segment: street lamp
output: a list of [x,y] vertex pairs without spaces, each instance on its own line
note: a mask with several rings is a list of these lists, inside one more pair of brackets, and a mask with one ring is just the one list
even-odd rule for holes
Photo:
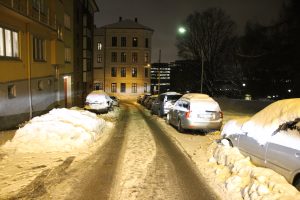
[[[203,91],[203,83],[204,67],[204,55],[202,45],[201,48],[201,83],[200,83],[201,85],[200,90],[202,94]],[[180,34],[182,35],[186,33],[186,28],[181,26],[181,27],[178,28],[179,35]]]

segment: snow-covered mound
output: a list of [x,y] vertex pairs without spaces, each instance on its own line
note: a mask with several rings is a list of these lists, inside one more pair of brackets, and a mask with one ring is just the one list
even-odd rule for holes
[[291,185],[286,181],[284,177],[278,174],[270,169],[259,167],[254,166],[251,162],[249,158],[242,155],[236,147],[230,147],[226,140],[222,141],[223,145],[219,144],[214,151],[213,157],[209,159],[210,163],[212,164],[215,169],[215,173],[219,178],[223,179],[224,186],[227,190],[233,194],[237,195],[231,199],[240,199],[240,198],[249,200],[264,199],[300,199],[300,193]]
[[36,117],[31,120],[23,127],[17,130],[16,134],[12,141],[8,142],[3,146],[2,150],[14,150],[17,152],[33,152],[37,153],[42,152],[51,152],[55,151],[64,152],[74,151],[79,149],[86,148],[96,140],[105,124],[104,120],[97,117],[97,115],[88,111],[62,108],[63,109],[54,109],[44,115]]

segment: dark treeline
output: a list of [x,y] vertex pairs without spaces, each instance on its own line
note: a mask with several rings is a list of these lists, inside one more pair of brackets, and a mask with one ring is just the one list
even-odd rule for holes
[[[204,60],[204,92],[214,95],[225,95],[233,97],[242,97],[246,94],[250,94],[255,98],[264,98],[269,97],[276,99],[295,97],[300,97],[299,79],[300,53],[300,1],[296,0],[289,0],[284,3],[277,19],[271,24],[267,26],[255,21],[248,21],[243,35],[239,37],[236,32],[236,23],[222,9],[216,8],[211,8],[201,13],[195,12],[187,17],[184,24],[187,29],[186,33],[177,37],[177,44],[179,56],[185,59],[196,61],[200,63]],[[201,68],[201,63],[198,66],[200,74]]]

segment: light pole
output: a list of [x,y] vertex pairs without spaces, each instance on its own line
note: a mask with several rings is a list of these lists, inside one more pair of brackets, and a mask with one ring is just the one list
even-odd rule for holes
[[[203,82],[204,76],[203,78],[204,74],[204,55],[202,45],[201,48],[201,76],[200,91],[202,94],[203,90]],[[178,30],[179,34],[183,35],[184,33],[185,35],[186,31],[185,27],[182,27],[182,26],[178,28]]]

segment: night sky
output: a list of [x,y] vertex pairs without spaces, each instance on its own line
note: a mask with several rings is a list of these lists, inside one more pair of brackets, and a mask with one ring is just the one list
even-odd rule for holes
[[177,49],[175,45],[176,39],[176,32],[182,21],[184,21],[188,15],[192,13],[196,10],[200,12],[211,7],[218,7],[224,9],[238,25],[238,33],[243,33],[245,22],[250,19],[254,19],[264,24],[269,24],[272,20],[276,19],[279,14],[280,8],[284,0],[96,0],[99,7],[100,12],[95,14],[95,23],[98,28],[104,25],[118,22],[120,16],[124,19],[131,19],[138,18],[138,22],[155,30],[154,31],[152,43],[152,58],[151,62],[158,62],[159,49],[161,49],[162,55],[161,62],[171,62],[177,60]]

